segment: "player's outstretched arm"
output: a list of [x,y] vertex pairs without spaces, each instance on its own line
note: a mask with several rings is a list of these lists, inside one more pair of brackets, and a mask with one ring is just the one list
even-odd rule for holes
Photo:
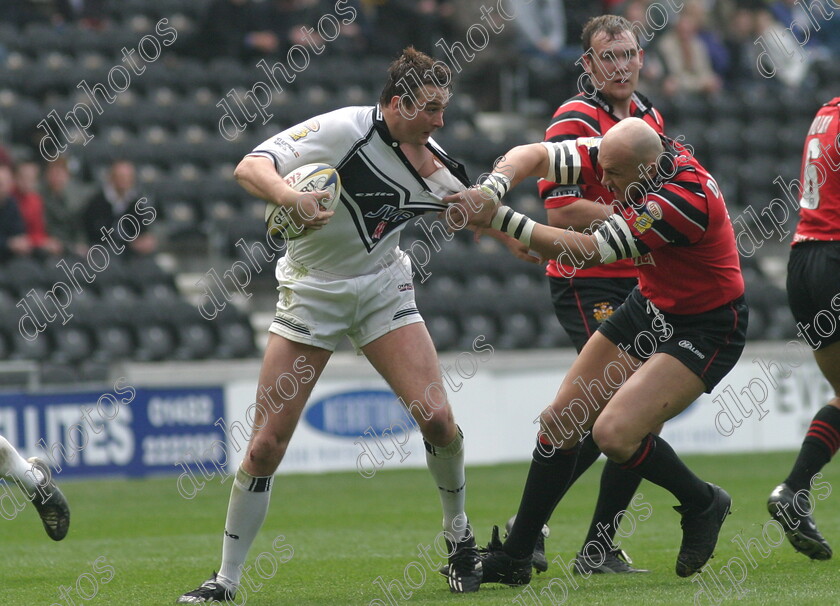
[[497,160],[492,173],[506,175],[510,182],[509,189],[515,186],[528,177],[544,177],[549,171],[551,159],[547,147],[541,143],[536,143],[514,147]]
[[599,265],[603,263],[598,236],[579,233],[538,223],[506,206],[499,206],[491,222],[491,227],[498,229],[516,239],[545,259],[554,259],[560,263],[573,266],[579,269]]
[[573,202],[560,207],[547,209],[548,224],[558,227],[563,227],[577,231],[597,228],[601,223],[615,213],[613,205],[609,203],[604,203],[583,198],[579,198]]
[[[452,212],[469,225],[480,227],[489,227],[489,223],[502,197],[512,188],[528,177],[535,176],[545,176],[549,171],[551,158],[548,149],[540,143],[514,147],[497,161],[491,174],[487,175],[478,185],[467,190],[446,197],[442,200],[456,208]],[[462,221],[453,221],[456,225]]]

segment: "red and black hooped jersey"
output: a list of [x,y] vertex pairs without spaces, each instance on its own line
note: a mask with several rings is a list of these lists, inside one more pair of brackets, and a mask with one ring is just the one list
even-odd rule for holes
[[793,244],[804,241],[817,240],[823,241],[840,240],[840,171],[840,116],[840,97],[836,97],[821,107],[817,113],[810,127],[805,141],[801,172],[802,195],[800,201],[800,220],[793,238]]
[[[556,111],[546,132],[544,142],[559,142],[576,139],[580,137],[600,137],[621,120],[613,113],[613,108],[598,91],[589,97],[581,93],[565,101]],[[613,194],[599,183],[592,183],[580,185],[562,185],[541,179],[538,184],[538,190],[546,209],[559,208],[568,205],[582,198],[609,204],[615,200]],[[637,277],[637,272],[630,260],[622,261],[606,266],[600,266],[576,271],[572,268],[566,267],[560,270],[554,260],[548,263],[546,274],[556,277],[571,275],[572,270],[576,277]],[[664,121],[659,113],[642,94],[634,93],[631,99],[630,115],[644,120],[660,134],[664,134]]]
[[[671,139],[661,136],[665,150],[660,157],[655,178],[644,184],[637,199],[625,205],[622,215],[615,215],[606,221],[598,231],[614,252],[614,259],[633,258],[638,271],[640,292],[663,311],[678,314],[701,313],[732,301],[745,292],[733,230],[723,198],[716,182],[687,149]],[[597,161],[600,138],[583,138],[561,143],[544,143],[554,160],[547,177],[559,183],[575,184],[600,182],[602,171]]]

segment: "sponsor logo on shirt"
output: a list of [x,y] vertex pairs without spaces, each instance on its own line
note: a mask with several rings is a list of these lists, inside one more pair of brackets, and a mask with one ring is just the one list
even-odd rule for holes
[[705,359],[705,355],[700,352],[690,341],[684,339],[684,340],[679,341],[678,345],[681,347],[686,349],[690,351],[694,354],[700,359]]
[[654,259],[652,253],[647,253],[643,255],[633,259],[634,265],[635,266],[647,265],[651,265],[655,266],[656,264]]
[[413,290],[413,284],[411,283],[402,283],[397,286],[397,290],[400,292],[404,292]]
[[281,148],[287,150],[291,153],[296,157],[300,157],[300,155],[292,145],[287,141],[281,137],[278,137],[274,139],[274,144]]
[[[369,219],[380,218],[384,221],[391,222],[403,222],[415,216],[414,212],[407,210],[401,209],[389,204],[384,204],[374,211],[367,212],[364,216]],[[357,198],[360,194],[354,194]]]
[[652,227],[655,220],[648,211],[644,211],[634,221],[633,225],[637,231],[641,234],[645,232]]
[[297,141],[307,136],[311,132],[317,132],[320,128],[320,124],[318,120],[313,120],[303,124],[298,130],[292,131],[288,134],[293,141]]
[[654,219],[658,220],[662,219],[663,213],[662,215],[662,210],[660,206],[657,202],[653,201],[649,201],[647,204],[647,211]]

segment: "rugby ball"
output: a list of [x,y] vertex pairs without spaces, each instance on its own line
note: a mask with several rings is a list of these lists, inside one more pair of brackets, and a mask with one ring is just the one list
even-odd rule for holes
[[[308,164],[293,170],[284,177],[285,182],[296,191],[302,193],[321,191],[327,191],[331,195],[319,202],[323,210],[332,210],[337,206],[341,190],[341,184],[338,172],[335,168],[325,164]],[[292,240],[306,235],[314,230],[304,228],[297,218],[297,214],[293,217],[292,209],[288,207],[267,203],[265,211],[266,228],[271,236],[280,237],[286,240]]]

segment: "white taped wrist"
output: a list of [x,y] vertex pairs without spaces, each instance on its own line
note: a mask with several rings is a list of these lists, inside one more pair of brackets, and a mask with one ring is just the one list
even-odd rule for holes
[[495,172],[490,174],[479,184],[479,188],[489,196],[496,204],[500,204],[501,200],[510,188],[511,182],[509,178],[502,173]]
[[613,215],[604,221],[594,235],[598,244],[602,264],[608,264],[620,259],[633,258],[641,255],[629,226],[620,215]]
[[526,216],[513,210],[512,208],[505,206],[500,206],[491,222],[491,227],[500,231],[518,240],[524,244],[530,247],[532,233],[537,223]]

